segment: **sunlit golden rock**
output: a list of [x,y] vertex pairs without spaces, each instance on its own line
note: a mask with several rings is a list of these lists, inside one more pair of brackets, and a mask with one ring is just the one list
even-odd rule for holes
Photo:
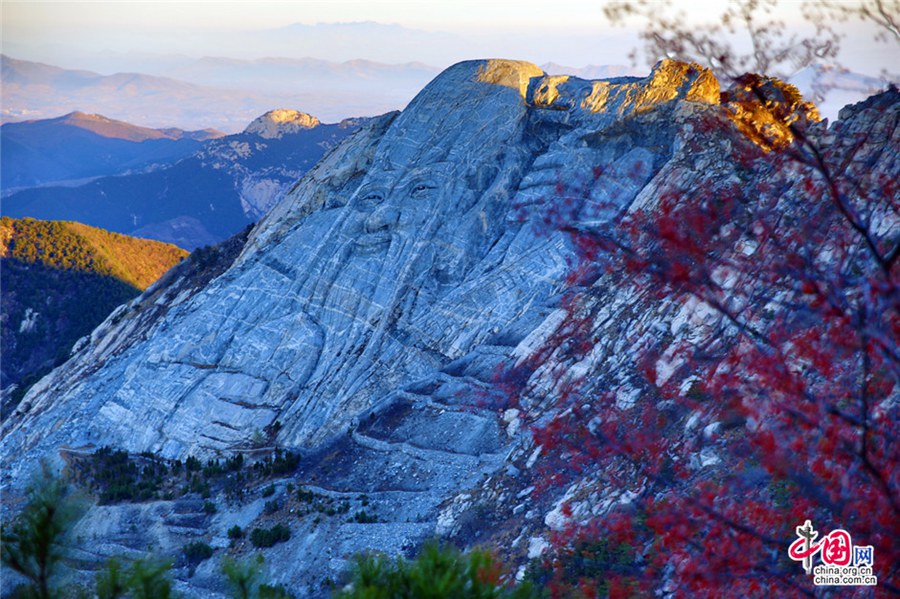
[[804,101],[798,89],[777,79],[753,74],[746,74],[737,80],[731,88],[722,94],[722,103],[725,107],[730,118],[744,134],[766,151],[784,148],[794,140],[795,135],[804,125],[821,121],[818,111],[813,103]]
[[302,129],[311,129],[321,124],[318,118],[299,111],[288,109],[277,109],[268,112],[251,122],[243,133],[256,134],[266,139],[280,138],[286,134],[294,133]]
[[710,71],[696,64],[667,60],[663,60],[656,65],[647,78],[621,78],[591,81],[567,76],[546,76],[537,81],[529,99],[533,106],[553,110],[567,110],[574,108],[592,114],[605,114],[611,117],[621,117],[626,115],[643,113],[674,100],[715,104],[719,102],[720,90],[718,81]]
[[491,59],[486,61],[480,66],[478,74],[478,81],[488,83],[506,86],[518,90],[521,96],[525,97],[531,78],[544,76],[543,70],[530,62],[499,59]]

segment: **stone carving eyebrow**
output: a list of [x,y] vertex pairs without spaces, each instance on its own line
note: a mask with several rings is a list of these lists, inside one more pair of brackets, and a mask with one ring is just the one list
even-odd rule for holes
[[450,162],[442,161],[438,161],[413,167],[406,172],[401,181],[401,185],[408,185],[410,181],[414,181],[432,178],[442,178],[452,175],[455,171],[459,171],[459,165]]

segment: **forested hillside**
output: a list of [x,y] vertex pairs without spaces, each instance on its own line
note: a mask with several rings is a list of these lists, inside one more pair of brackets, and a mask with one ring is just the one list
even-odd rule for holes
[[0,220],[0,253],[2,285],[2,389],[19,382],[22,389],[60,361],[64,360],[75,341],[88,333],[108,316],[114,308],[136,296],[187,255],[185,251],[168,244],[125,236],[73,222],[20,220],[5,217]]

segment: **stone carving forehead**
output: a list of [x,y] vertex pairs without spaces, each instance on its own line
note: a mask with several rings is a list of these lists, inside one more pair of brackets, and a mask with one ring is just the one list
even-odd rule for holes
[[463,169],[467,161],[458,162],[440,159],[436,154],[430,153],[419,156],[414,162],[401,165],[396,164],[387,156],[382,160],[375,162],[369,170],[367,179],[369,183],[379,184],[394,184],[416,178],[431,176],[442,178],[449,176]]
[[386,151],[381,151],[376,155],[371,171],[379,170],[385,172],[405,170],[411,167],[419,167],[430,164],[456,161],[460,153],[467,153],[472,150],[460,138],[459,134],[455,132],[447,136],[442,140],[407,140],[403,147],[392,146]]
[[442,178],[449,176],[459,171],[465,165],[449,161],[424,161],[413,166],[408,170],[404,178],[407,179],[431,176]]

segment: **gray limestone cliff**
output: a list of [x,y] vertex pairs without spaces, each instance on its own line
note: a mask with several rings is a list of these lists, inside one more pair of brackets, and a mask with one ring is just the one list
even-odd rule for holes
[[[566,209],[568,197],[586,197],[570,218],[579,227],[599,226],[638,206],[651,207],[663,183],[681,179],[687,185],[733,177],[736,166],[723,160],[734,138],[714,134],[699,152],[693,145],[705,117],[730,125],[716,79],[700,66],[664,61],[647,77],[593,81],[544,74],[537,66],[522,62],[491,60],[455,64],[430,83],[403,112],[372,119],[324,157],[256,227],[233,265],[204,286],[190,287],[173,275],[112,315],[67,363],[37,384],[2,428],[3,488],[15,495],[43,456],[61,466],[60,449],[87,451],[103,445],[172,458],[211,457],[258,448],[262,432],[273,446],[301,451],[304,458],[296,475],[277,482],[279,497],[290,482],[343,502],[364,496],[376,523],[294,520],[291,540],[267,551],[267,560],[292,564],[273,575],[274,580],[319,593],[322,579],[337,577],[350,555],[363,550],[404,551],[437,533],[475,540],[479,509],[519,515],[523,523],[508,540],[524,554],[555,520],[528,503],[528,488],[514,481],[539,458],[515,409],[497,409],[492,399],[495,372],[534,353],[561,323],[560,297],[566,290],[572,250],[565,235],[542,223],[549,213]],[[642,393],[627,352],[663,329],[674,336],[696,334],[711,317],[696,306],[662,303],[614,276],[597,283],[597,347],[575,358],[561,347],[533,378],[523,405],[538,405],[552,386],[554,368],[597,377],[631,403]],[[262,500],[177,526],[194,507],[162,500],[143,504],[93,507],[79,527],[96,541],[84,560],[150,547],[172,551],[197,537],[225,548],[229,526],[248,526],[264,517]],[[180,583],[189,594],[218,593],[216,566],[210,561]]]

